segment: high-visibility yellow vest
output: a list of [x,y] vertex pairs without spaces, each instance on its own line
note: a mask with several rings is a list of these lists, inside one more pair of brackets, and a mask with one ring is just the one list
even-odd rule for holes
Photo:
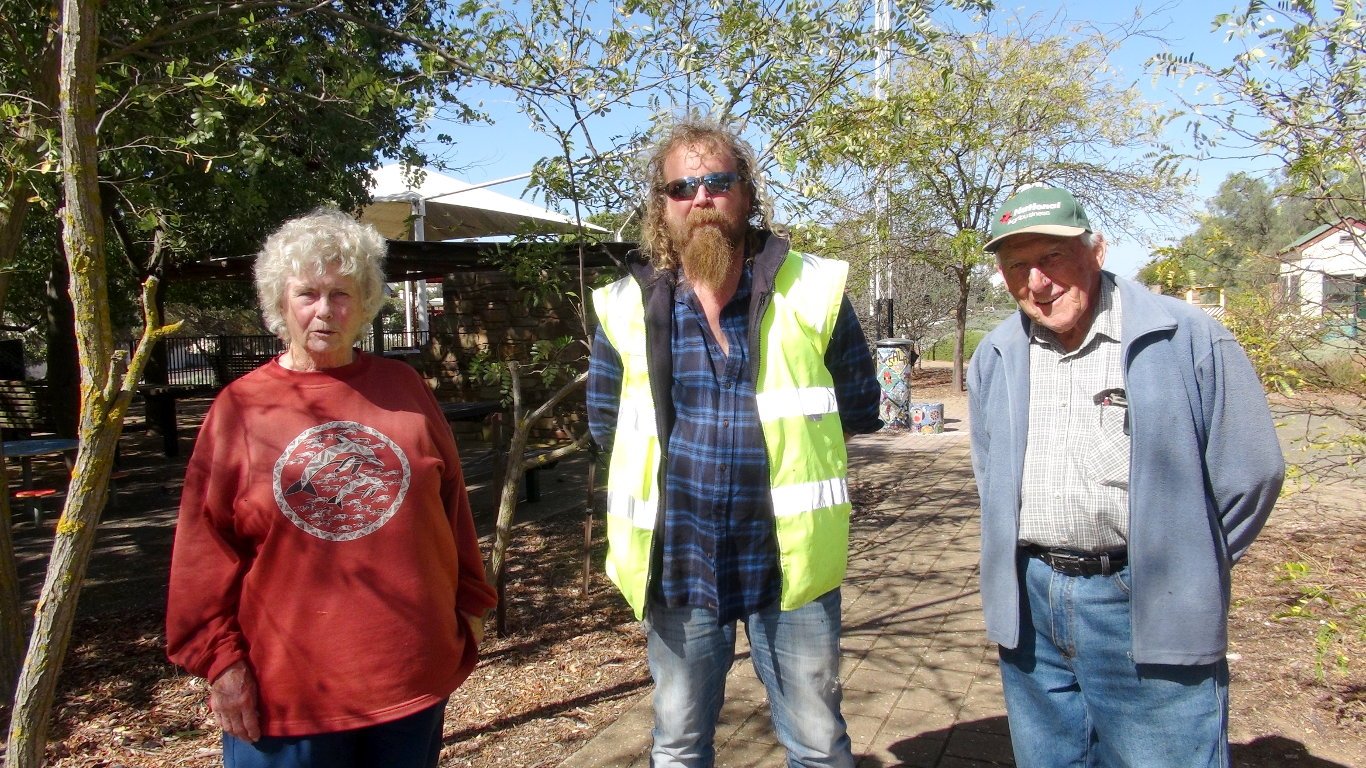
[[[756,386],[757,404],[768,457],[770,486],[782,578],[780,608],[796,609],[840,585],[846,572],[850,506],[846,477],[847,457],[832,377],[823,360],[839,311],[847,273],[846,263],[789,251],[776,276],[772,297],[760,319],[759,349],[749,351],[760,356]],[[662,498],[661,443],[648,373],[643,295],[639,284],[629,276],[593,293],[594,308],[607,338],[622,359],[623,373],[619,410],[608,474],[608,549],[606,571],[640,619],[644,617],[653,539]]]

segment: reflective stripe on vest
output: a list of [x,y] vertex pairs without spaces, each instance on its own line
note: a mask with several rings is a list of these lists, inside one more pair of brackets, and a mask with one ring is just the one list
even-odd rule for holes
[[[847,460],[832,379],[824,364],[824,355],[838,315],[847,273],[847,264],[790,252],[779,270],[770,302],[760,320],[759,372],[756,388],[759,415],[768,455],[770,485],[783,583],[780,604],[782,610],[793,610],[839,586],[845,574],[850,507],[845,474]],[[660,445],[648,376],[643,298],[639,285],[629,276],[593,293],[594,306],[608,340],[621,357],[623,369],[621,400],[608,477],[608,575],[622,592],[638,618],[643,617],[647,595],[651,549],[660,503]]]
[[770,483],[782,580],[780,608],[791,611],[839,586],[845,576],[850,507],[846,476],[847,457],[831,374],[824,364],[824,356],[838,316],[847,273],[846,263],[791,252],[776,276],[772,300],[761,321],[758,410],[769,456]]

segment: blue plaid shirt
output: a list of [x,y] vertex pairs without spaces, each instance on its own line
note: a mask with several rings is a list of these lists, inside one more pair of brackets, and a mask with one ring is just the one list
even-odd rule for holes
[[[674,426],[668,441],[663,527],[655,548],[660,558],[650,597],[670,607],[691,606],[716,610],[720,624],[728,623],[777,602],[781,586],[766,454],[757,408],[755,382],[750,374],[748,341],[752,269],[747,265],[735,294],[722,310],[720,324],[728,342],[728,355],[713,338],[693,290],[681,284],[674,297],[672,334]],[[834,378],[841,419],[847,432],[868,432],[881,427],[877,411],[878,391],[872,360],[853,308],[844,298],[825,361]],[[590,411],[602,409],[615,413],[620,394],[622,371],[620,358],[599,327],[594,340],[587,397]],[[611,448],[610,425],[595,424],[595,440]]]

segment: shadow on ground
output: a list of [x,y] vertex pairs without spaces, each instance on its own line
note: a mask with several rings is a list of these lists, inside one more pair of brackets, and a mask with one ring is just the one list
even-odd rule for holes
[[[861,768],[889,768],[893,766],[911,767],[949,765],[968,767],[1015,766],[1010,745],[1008,721],[1004,716],[1000,716],[967,722],[960,722],[949,728],[931,731],[893,743],[888,749],[896,761],[890,762],[866,756],[859,764]],[[1236,768],[1353,768],[1346,764],[1310,754],[1305,744],[1280,735],[1260,737],[1246,744],[1231,744],[1232,765]]]

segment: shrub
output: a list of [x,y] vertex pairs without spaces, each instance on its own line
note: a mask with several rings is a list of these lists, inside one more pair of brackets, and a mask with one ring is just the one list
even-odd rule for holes
[[[942,361],[952,361],[955,341],[955,334],[951,333],[948,335],[937,339],[922,347],[921,352],[925,360]],[[970,359],[982,338],[986,335],[987,331],[972,329],[968,329],[965,334],[964,345],[964,361]]]

